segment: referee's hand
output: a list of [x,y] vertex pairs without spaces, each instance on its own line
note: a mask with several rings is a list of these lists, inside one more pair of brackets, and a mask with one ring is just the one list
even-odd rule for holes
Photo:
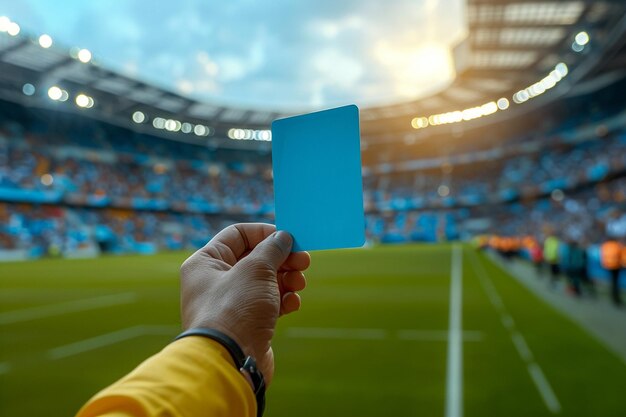
[[299,310],[302,301],[297,292],[305,288],[306,282],[303,272],[310,265],[310,255],[306,252],[291,253],[292,237],[284,231],[275,232],[275,226],[261,223],[245,223],[230,226],[220,232],[204,247],[196,252],[184,262],[181,268],[181,314],[184,328],[213,328],[230,336],[240,345],[246,355],[253,355],[268,385],[271,381],[274,369],[274,359],[271,344],[278,316]]

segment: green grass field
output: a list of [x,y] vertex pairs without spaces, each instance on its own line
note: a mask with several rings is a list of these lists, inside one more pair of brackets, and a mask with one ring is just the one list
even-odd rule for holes
[[[314,253],[301,312],[282,319],[274,343],[277,371],[268,395],[267,417],[308,416],[438,416],[465,417],[616,416],[626,416],[626,365],[579,327],[538,299],[481,254],[467,247],[457,249],[458,270],[452,273],[453,248],[448,245],[419,245]],[[0,265],[0,415],[14,417],[71,416],[91,395],[133,368],[136,364],[168,343],[178,330],[178,267],[187,254],[177,253],[146,257],[120,257],[70,261],[54,260]],[[451,281],[462,296],[451,307]],[[450,313],[463,318],[450,331]]]

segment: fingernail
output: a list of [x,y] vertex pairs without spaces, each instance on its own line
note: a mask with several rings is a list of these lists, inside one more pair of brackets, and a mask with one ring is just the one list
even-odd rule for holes
[[273,238],[279,240],[283,245],[291,247],[293,239],[291,235],[288,232],[284,231],[277,231],[276,233],[275,231]]

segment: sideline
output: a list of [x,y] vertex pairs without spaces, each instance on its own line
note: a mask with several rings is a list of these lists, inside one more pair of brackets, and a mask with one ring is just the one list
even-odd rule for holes
[[474,251],[470,257],[473,269],[481,285],[495,310],[500,314],[500,319],[503,326],[508,332],[514,346],[519,356],[526,364],[531,379],[535,385],[547,409],[554,414],[560,413],[561,406],[551,386],[542,370],[535,360],[534,356],[522,334],[515,328],[515,324],[512,317],[507,311],[501,298],[482,263]]
[[579,325],[611,352],[613,353],[626,365],[626,311],[615,308],[610,301],[608,294],[599,294],[593,299],[586,297],[579,299],[568,295],[562,290],[555,291],[547,286],[545,277],[541,278],[537,276],[532,266],[518,260],[513,260],[505,265],[498,257],[488,254],[495,265],[504,270],[538,297]]

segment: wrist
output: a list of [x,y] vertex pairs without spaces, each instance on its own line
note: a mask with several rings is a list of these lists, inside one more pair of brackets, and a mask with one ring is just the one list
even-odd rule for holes
[[252,389],[255,395],[257,403],[257,416],[259,417],[263,414],[265,402],[265,381],[263,376],[257,366],[256,361],[252,356],[246,355],[237,342],[228,335],[221,331],[216,329],[200,327],[202,328],[191,328],[186,330],[175,338],[175,340],[190,336],[199,336],[211,339],[219,343],[227,350],[231,357],[236,368],[248,382]]

